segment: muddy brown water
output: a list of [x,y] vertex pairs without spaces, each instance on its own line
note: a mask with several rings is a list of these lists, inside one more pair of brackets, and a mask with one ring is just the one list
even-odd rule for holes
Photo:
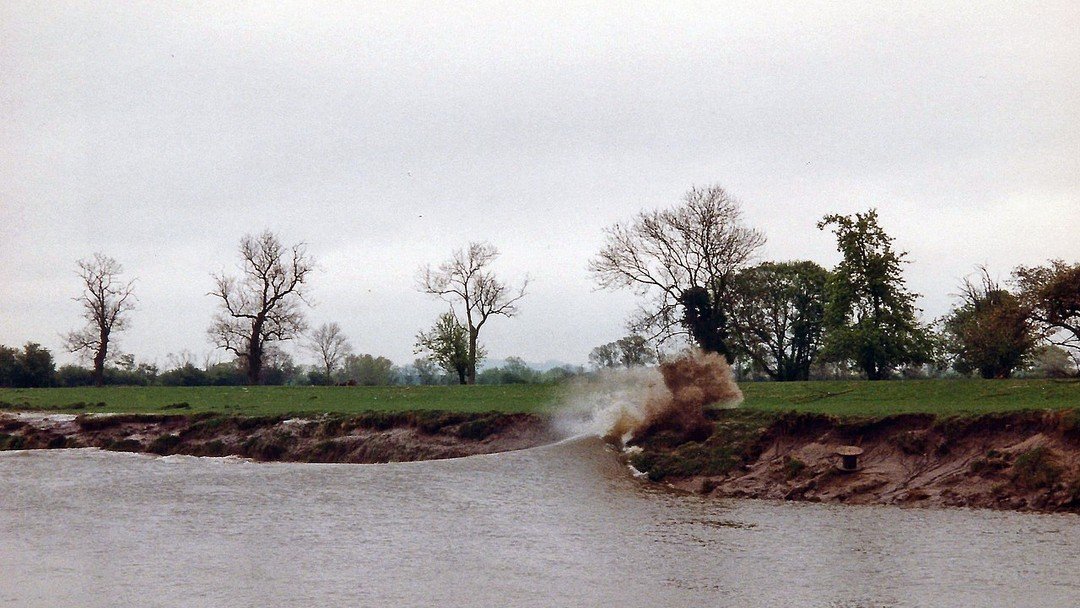
[[0,453],[0,606],[159,606],[163,607],[310,606],[586,606],[877,607],[939,606],[1080,607],[1080,517],[953,509],[937,510],[713,500],[663,490],[633,479],[604,446],[590,438],[518,452],[443,461],[379,465],[271,464],[177,456],[164,458],[89,450],[59,450]]

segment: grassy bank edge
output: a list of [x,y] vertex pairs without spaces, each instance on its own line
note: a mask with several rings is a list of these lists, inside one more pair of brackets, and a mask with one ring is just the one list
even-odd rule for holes
[[[435,410],[465,412],[552,413],[574,398],[576,387],[560,385],[503,385],[485,386],[347,387],[129,387],[18,389],[0,389],[0,409],[47,410],[72,412],[133,413],[189,413],[212,412],[242,415],[311,415],[323,413],[350,414],[371,411],[412,411]],[[786,383],[758,382],[740,384],[745,396],[742,409],[778,412],[791,410],[846,416],[882,416],[906,413],[985,413],[1031,409],[1080,408],[1080,380],[996,380],[952,379],[874,382],[858,381],[819,381]]]

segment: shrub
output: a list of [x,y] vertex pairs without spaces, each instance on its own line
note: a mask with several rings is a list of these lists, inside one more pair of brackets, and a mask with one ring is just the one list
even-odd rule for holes
[[1004,459],[988,455],[988,458],[982,458],[971,461],[970,470],[972,474],[983,476],[995,473],[1008,467],[1008,463]]
[[491,435],[498,432],[504,428],[507,422],[508,418],[498,414],[494,414],[485,417],[472,420],[460,424],[456,433],[460,438],[479,441],[485,439]]
[[928,452],[929,444],[929,438],[925,433],[916,431],[907,431],[893,436],[893,441],[903,453],[910,455],[924,455]]
[[1038,447],[1025,452],[1017,457],[1013,465],[1012,480],[1019,486],[1031,489],[1049,488],[1059,480],[1062,470],[1054,460],[1053,453],[1047,447]]
[[0,433],[0,450],[19,450],[24,448],[26,442],[24,437],[20,435],[13,435]]
[[785,476],[788,481],[796,478],[804,471],[807,466],[806,463],[795,457],[789,456],[785,456],[784,461],[784,466]]
[[183,402],[179,402],[165,405],[160,408],[162,410],[191,409],[191,405],[187,401]]
[[181,439],[178,435],[170,434],[166,434],[158,437],[151,442],[147,449],[148,452],[160,455],[167,455],[173,453],[174,449],[181,443]]

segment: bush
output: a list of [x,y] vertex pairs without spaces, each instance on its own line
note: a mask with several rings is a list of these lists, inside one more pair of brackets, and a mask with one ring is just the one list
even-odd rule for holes
[[1061,476],[1062,470],[1056,463],[1052,451],[1044,447],[1037,447],[1018,456],[1013,466],[1012,480],[1019,486],[1030,489],[1048,488],[1054,485]]
[[166,434],[158,437],[151,442],[147,449],[148,452],[160,455],[167,455],[173,453],[174,449],[181,443],[181,439],[178,435],[172,434]]
[[59,368],[56,373],[56,384],[61,387],[75,387],[88,386],[93,384],[92,373],[89,369],[74,365],[66,365]]
[[24,448],[26,442],[24,437],[20,435],[13,435],[0,433],[0,450],[19,450]]
[[456,433],[460,438],[470,440],[480,441],[486,438],[502,429],[504,425],[504,417],[498,415],[494,415],[465,422],[459,425]]
[[970,469],[971,473],[976,475],[983,476],[989,475],[1002,470],[1008,467],[1008,463],[1002,458],[988,454],[986,458],[975,459],[971,462]]
[[789,456],[785,456],[784,461],[784,466],[785,476],[788,481],[796,478],[804,471],[807,466],[806,463],[795,457]]

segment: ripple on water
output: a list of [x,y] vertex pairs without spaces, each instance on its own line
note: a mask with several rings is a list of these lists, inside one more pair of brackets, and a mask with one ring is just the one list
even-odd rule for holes
[[1080,517],[983,511],[854,507],[745,500],[714,500],[663,490],[631,478],[614,456],[594,440],[579,440],[515,453],[401,465],[310,465],[185,457],[162,458],[82,450],[56,450],[0,455],[0,606],[293,606],[300,605],[433,606],[839,606],[1080,606]]

